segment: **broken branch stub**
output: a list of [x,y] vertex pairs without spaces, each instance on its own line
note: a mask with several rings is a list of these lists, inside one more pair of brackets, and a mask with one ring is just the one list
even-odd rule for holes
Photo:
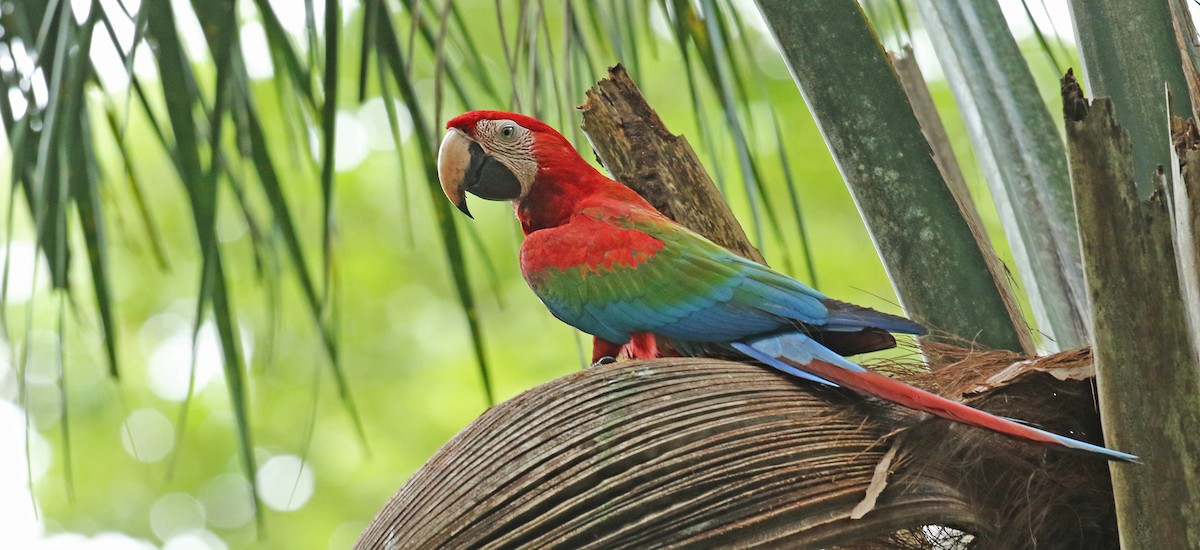
[[750,242],[742,228],[685,137],[672,134],[644,98],[623,67],[619,64],[610,69],[608,78],[601,80],[586,92],[585,102],[579,108],[584,116],[582,126],[600,161],[616,180],[635,190],[666,216],[746,258],[765,264],[763,256]]

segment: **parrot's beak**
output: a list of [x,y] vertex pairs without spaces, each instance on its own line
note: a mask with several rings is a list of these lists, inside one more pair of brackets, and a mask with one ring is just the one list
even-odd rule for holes
[[512,200],[520,197],[522,189],[519,179],[503,164],[487,154],[478,143],[456,128],[451,128],[443,139],[438,156],[438,176],[445,195],[458,209],[469,217],[473,217],[467,208],[466,199],[467,192],[488,200]]

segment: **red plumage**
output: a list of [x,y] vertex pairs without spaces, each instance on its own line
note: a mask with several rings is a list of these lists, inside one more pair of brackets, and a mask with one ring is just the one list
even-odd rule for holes
[[[447,127],[477,141],[470,162],[481,162],[480,150],[500,156],[507,169],[536,158],[536,174],[522,182],[519,196],[510,196],[526,237],[521,253],[521,269],[532,289],[558,318],[596,336],[593,361],[605,356],[650,359],[666,354],[740,353],[804,379],[837,385],[948,419],[1038,443],[1056,445],[1130,462],[1136,457],[1042,431],[959,404],[866,369],[842,356],[895,346],[891,332],[924,333],[924,329],[910,320],[831,299],[792,279],[737,256],[666,218],[634,191],[604,176],[587,163],[561,134],[541,121],[519,114],[478,110],[452,119]],[[505,154],[514,142],[488,143],[499,124],[510,140],[525,139],[525,149]],[[513,176],[500,171],[491,189],[512,190]],[[467,147],[456,134],[450,155],[465,159]],[[463,197],[457,182],[442,183],[452,201]],[[446,172],[460,178],[466,171],[451,165]],[[517,134],[513,123],[532,134]]]

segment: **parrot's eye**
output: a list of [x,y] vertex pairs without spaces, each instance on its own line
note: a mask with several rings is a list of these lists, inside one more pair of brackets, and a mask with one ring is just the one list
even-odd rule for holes
[[516,131],[515,126],[511,125],[506,125],[502,127],[500,134],[504,138],[511,138],[515,135]]

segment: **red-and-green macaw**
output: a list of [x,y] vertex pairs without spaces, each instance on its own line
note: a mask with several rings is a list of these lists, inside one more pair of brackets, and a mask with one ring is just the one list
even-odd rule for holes
[[741,354],[792,375],[823,385],[844,387],[911,408],[1028,441],[1091,453],[1119,461],[1136,461],[1138,457],[1027,426],[945,399],[862,367],[843,356],[892,347],[896,342],[889,332],[923,334],[926,330],[911,320],[830,299],[802,283],[735,254],[667,218],[629,188],[605,176],[589,165],[560,133],[539,120],[519,114],[495,111],[472,111],[450,120],[438,156],[438,175],[446,196],[467,216],[466,192],[488,200],[511,200],[525,235],[520,254],[521,271],[532,290],[558,319],[594,336],[593,361],[619,357],[649,359],[666,355]]

